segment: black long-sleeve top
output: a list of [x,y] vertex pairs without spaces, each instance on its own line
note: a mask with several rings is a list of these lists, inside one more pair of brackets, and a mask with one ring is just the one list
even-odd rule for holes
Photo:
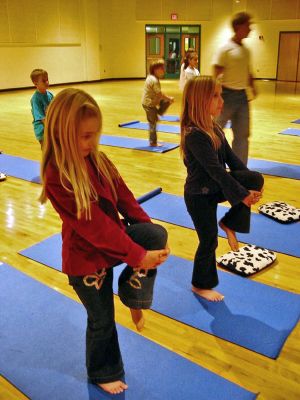
[[215,131],[221,140],[221,145],[218,150],[215,150],[211,139],[208,135],[194,127],[186,137],[185,145],[186,149],[184,162],[187,169],[187,176],[185,186],[185,193],[190,194],[197,194],[208,195],[215,194],[221,191],[227,200],[233,205],[237,204],[243,200],[250,192],[238,182],[226,169],[226,164],[231,171],[242,170],[249,170],[244,164],[233,152],[226,139],[222,130],[215,126]]

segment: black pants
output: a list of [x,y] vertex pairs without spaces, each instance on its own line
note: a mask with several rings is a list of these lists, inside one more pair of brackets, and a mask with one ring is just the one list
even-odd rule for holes
[[[195,255],[192,282],[193,286],[203,289],[210,289],[214,287],[218,284],[218,280],[215,251],[218,244],[218,234],[217,207],[218,203],[226,200],[222,192],[210,195],[191,194],[185,193],[185,202],[189,213],[193,221],[200,242]],[[250,229],[250,223],[251,209],[242,202],[232,207],[231,207],[222,219],[225,226],[237,232],[248,233]],[[263,186],[263,176],[257,172],[245,170],[231,172],[231,175],[246,188],[249,190],[261,190]]]
[[[113,268],[99,270],[97,273],[85,276],[69,276],[69,282],[77,294],[87,311],[86,350],[86,363],[88,376],[92,383],[105,383],[119,380],[124,375],[123,364],[119,346],[115,322],[113,294],[112,284],[113,280]],[[139,309],[151,307],[155,277],[157,272],[156,269],[139,272],[135,272],[130,266],[126,266],[119,278],[119,292],[122,302],[129,307]],[[164,248],[167,242],[167,231],[161,226],[156,224],[146,223],[142,223],[129,226],[127,230],[128,235],[137,243],[148,250],[158,250]]]

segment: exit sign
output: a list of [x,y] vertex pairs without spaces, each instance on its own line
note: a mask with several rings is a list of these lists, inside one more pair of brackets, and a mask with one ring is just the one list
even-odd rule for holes
[[178,20],[178,14],[176,13],[171,13],[171,20]]

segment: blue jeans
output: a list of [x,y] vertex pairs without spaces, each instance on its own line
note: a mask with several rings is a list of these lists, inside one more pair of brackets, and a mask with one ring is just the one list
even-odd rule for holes
[[[88,376],[92,383],[106,383],[121,379],[124,375],[123,364],[119,346],[118,337],[115,322],[113,292],[112,286],[113,280],[113,268],[99,269],[96,273],[84,276],[69,276],[69,282],[77,294],[82,303],[86,309],[87,313],[86,348],[86,364]],[[129,307],[138,309],[149,308],[152,302],[154,281],[157,273],[156,269],[145,271],[135,272],[130,266],[126,266],[120,276],[119,281],[119,294],[122,302]],[[167,232],[162,226],[149,223],[133,224],[127,228],[127,234],[137,243],[148,250],[158,250],[164,248],[167,242]]]
[[222,95],[224,102],[222,113],[215,121],[223,128],[228,120],[231,120],[231,123],[233,134],[232,150],[243,162],[246,166],[248,159],[250,128],[249,117],[249,104],[246,93],[246,90],[234,90],[226,88],[223,88]]

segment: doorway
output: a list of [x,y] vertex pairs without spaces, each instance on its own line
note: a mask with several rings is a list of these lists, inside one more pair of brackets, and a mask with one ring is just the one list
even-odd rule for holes
[[300,32],[280,32],[279,45],[278,55],[277,76],[277,80],[283,81],[300,82]]
[[160,58],[164,58],[166,67],[165,70],[165,78],[174,79],[179,79],[181,63],[184,57],[185,53],[189,48],[193,48],[197,52],[199,61],[198,68],[200,72],[200,41],[201,25],[146,25],[146,74],[148,74],[150,63],[154,60]]

